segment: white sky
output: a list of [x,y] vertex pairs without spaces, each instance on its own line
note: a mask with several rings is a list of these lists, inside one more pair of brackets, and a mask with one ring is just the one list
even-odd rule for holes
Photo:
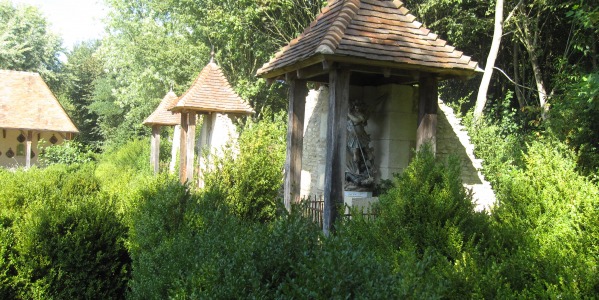
[[51,30],[62,37],[64,47],[71,50],[73,45],[77,42],[101,38],[104,34],[104,26],[102,22],[107,13],[107,9],[104,4],[104,0],[10,0],[16,5],[25,4],[37,6],[50,24]]

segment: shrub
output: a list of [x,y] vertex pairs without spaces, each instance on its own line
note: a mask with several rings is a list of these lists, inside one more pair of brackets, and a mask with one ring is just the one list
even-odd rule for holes
[[126,230],[120,219],[115,212],[115,205],[101,194],[98,181],[93,176],[96,167],[92,164],[70,166],[54,165],[44,169],[33,168],[27,171],[6,172],[0,174],[0,183],[7,184],[7,188],[0,190],[0,214],[2,222],[0,228],[0,295],[4,298],[74,298],[84,297],[123,298],[129,271],[129,257],[124,245]]
[[576,159],[562,144],[549,140],[543,140],[532,143],[524,157],[525,168],[513,170],[501,180],[498,190],[498,198],[500,205],[493,211],[494,245],[489,250],[497,264],[493,276],[502,281],[508,291],[522,295],[541,295],[568,298],[581,298],[596,295],[599,290],[599,276],[597,276],[597,262],[598,253],[595,245],[599,242],[597,232],[597,209],[599,205],[599,192],[597,187],[576,172]]
[[245,219],[266,221],[274,218],[277,204],[277,198],[283,182],[283,168],[285,157],[285,127],[280,115],[276,115],[277,121],[271,121],[266,118],[259,122],[248,121],[245,126],[238,140],[238,146],[232,145],[224,151],[223,157],[213,157],[212,162],[213,166],[207,169],[204,176],[206,190],[218,191],[224,195],[225,202],[233,213]]
[[471,196],[467,194],[460,179],[460,166],[456,158],[451,158],[447,164],[436,161],[430,149],[424,149],[416,154],[415,158],[404,172],[396,178],[396,187],[392,188],[387,194],[381,196],[380,205],[379,227],[389,239],[389,242],[397,247],[412,247],[421,257],[426,250],[431,247],[452,261],[461,258],[461,253],[468,244],[474,242],[477,235],[482,230],[485,218],[484,214],[474,212],[474,207]]
[[85,163],[93,161],[95,159],[95,155],[89,147],[75,141],[65,140],[62,144],[43,147],[43,151],[41,151],[39,159],[40,165],[45,166],[56,164],[66,164]]
[[15,229],[15,234],[18,238],[14,249],[20,254],[16,258],[16,269],[19,275],[18,285],[22,287],[22,297],[27,298],[96,298],[123,298],[129,273],[129,256],[123,244],[126,230],[117,217],[111,204],[100,198],[85,198],[75,203],[67,203],[60,201],[53,203],[36,202]]

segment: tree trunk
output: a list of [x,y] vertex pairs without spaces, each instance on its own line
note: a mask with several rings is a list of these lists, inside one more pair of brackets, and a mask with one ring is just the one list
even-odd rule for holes
[[513,53],[513,63],[514,73],[515,91],[516,97],[518,101],[520,110],[526,106],[526,103],[524,95],[519,85],[520,85],[520,80],[519,55],[519,51],[520,49],[518,44],[515,40],[514,42]]
[[495,22],[493,38],[486,64],[484,74],[479,89],[476,102],[474,114],[475,119],[479,119],[482,115],[487,99],[487,94],[491,79],[496,58],[500,47],[501,39],[503,32],[503,8],[504,0],[497,0],[496,3]]
[[537,29],[533,31],[530,27],[530,23],[524,20],[523,25],[523,29],[524,31],[522,35],[523,43],[528,53],[534,77],[535,83],[537,88],[542,119],[546,120],[549,107],[547,101],[547,94],[545,86],[543,79],[541,68],[539,64],[539,56],[537,50],[539,30]]

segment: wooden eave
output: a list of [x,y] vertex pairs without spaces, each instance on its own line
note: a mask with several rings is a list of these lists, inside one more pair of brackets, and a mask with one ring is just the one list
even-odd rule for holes
[[359,79],[352,79],[352,84],[360,85],[374,85],[368,80],[361,84],[359,78],[364,77],[374,78],[373,74],[380,77],[375,85],[391,83],[408,84],[417,82],[421,73],[434,74],[438,80],[445,80],[453,78],[464,79],[469,79],[475,76],[479,71],[473,74],[472,70],[451,68],[446,69],[388,61],[367,59],[347,56],[318,54],[308,59],[260,75],[267,80],[279,80],[300,79],[315,82],[320,82],[324,83],[328,82],[328,73],[331,68],[340,68],[349,69],[352,73],[353,78],[357,77]]

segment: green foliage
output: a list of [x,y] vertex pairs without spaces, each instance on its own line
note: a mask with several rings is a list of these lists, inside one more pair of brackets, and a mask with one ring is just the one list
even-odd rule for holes
[[112,298],[123,298],[129,275],[129,256],[124,245],[126,229],[115,209],[115,203],[106,198],[100,191],[99,181],[94,177],[95,166],[91,164],[73,166],[55,165],[42,170],[33,168],[27,171],[6,172],[0,173],[0,182],[8,188],[2,190],[0,198],[0,240],[0,281],[2,285],[0,293],[4,298],[23,298],[32,299],[93,297]]
[[215,48],[215,59],[238,94],[256,109],[258,118],[262,117],[263,111],[280,111],[286,109],[285,88],[280,82],[268,86],[265,80],[255,77],[257,69],[264,63],[282,46],[301,32],[312,20],[323,4],[322,0],[227,1],[203,0],[198,1],[182,0],[149,0],[137,1],[111,0],[107,2],[110,10],[107,24],[110,34],[103,42],[100,51],[104,67],[109,72],[97,81],[93,102],[89,109],[97,115],[101,134],[109,145],[118,145],[132,136],[137,137],[150,133],[141,123],[155,108],[170,87],[179,95],[187,90],[200,71],[210,60],[211,46]]
[[481,231],[480,225],[484,216],[475,214],[471,196],[466,193],[460,178],[460,172],[461,168],[457,160],[452,159],[446,164],[436,162],[434,156],[431,151],[427,149],[417,153],[411,164],[397,179],[396,187],[381,197],[379,222],[381,227],[389,236],[395,236],[388,242],[399,247],[413,248],[419,255],[423,255],[428,248],[432,248],[452,261],[459,259],[463,250],[475,237],[476,233]]
[[[283,216],[266,223],[243,220],[229,212],[224,205],[222,196],[214,193],[204,193],[198,197],[187,194],[184,188],[174,182],[165,189],[151,194],[137,212],[135,217],[133,241],[135,245],[133,269],[133,277],[130,283],[131,292],[129,296],[134,299],[193,298],[323,298],[371,297],[393,298],[395,288],[390,285],[392,277],[388,267],[374,259],[373,255],[362,247],[342,238],[325,239],[315,225],[296,214]],[[171,226],[159,221],[164,219],[185,220],[176,226]]]
[[591,174],[596,173],[599,169],[599,72],[583,75],[574,75],[563,79],[563,94],[555,98],[549,126],[556,135],[567,143],[579,154],[578,161],[578,168],[585,174]]
[[97,125],[98,117],[95,113],[90,110],[90,106],[93,102],[93,94],[97,80],[103,75],[103,64],[100,58],[97,50],[100,45],[100,41],[90,41],[77,44],[71,52],[67,53],[67,61],[64,66],[61,75],[61,90],[58,94],[65,106],[68,113],[80,132],[76,139],[87,145],[99,146],[101,139],[99,129]]
[[576,173],[574,157],[569,153],[564,146],[552,141],[532,142],[525,157],[525,168],[512,170],[508,176],[503,177],[497,190],[500,204],[493,212],[493,225],[495,233],[489,252],[497,263],[490,271],[495,279],[500,281],[496,284],[513,293],[524,295],[532,295],[571,298],[583,298],[597,293],[599,278],[596,274],[597,264],[597,249],[596,212],[599,202],[599,191],[596,186]]
[[0,69],[4,69],[39,72],[50,87],[56,88],[58,85],[57,73],[60,68],[60,61],[57,59],[61,51],[61,42],[59,38],[48,30],[48,26],[47,22],[38,9],[33,6],[15,6],[9,1],[2,0],[0,3]]
[[238,145],[224,150],[222,157],[214,157],[210,159],[213,164],[205,173],[204,178],[206,190],[223,194],[227,206],[237,215],[245,219],[266,221],[275,218],[277,200],[283,181],[283,173],[282,173],[286,150],[285,137],[286,132],[282,114],[277,114],[273,122],[267,118],[257,122],[249,120],[245,125],[238,140]]
[[494,186],[498,182],[499,178],[509,172],[512,168],[521,166],[523,165],[522,158],[525,142],[530,138],[525,135],[519,134],[517,130],[513,130],[515,121],[509,118],[504,118],[500,121],[496,122],[489,119],[483,119],[476,123],[472,123],[472,115],[470,112],[466,118],[469,134],[475,146],[475,155],[484,161],[484,167],[483,171],[486,179],[490,181]]
[[43,151],[40,153],[39,160],[40,165],[45,166],[56,164],[68,164],[66,165],[90,162],[95,159],[95,155],[88,147],[78,142],[66,140],[62,144],[43,147]]

